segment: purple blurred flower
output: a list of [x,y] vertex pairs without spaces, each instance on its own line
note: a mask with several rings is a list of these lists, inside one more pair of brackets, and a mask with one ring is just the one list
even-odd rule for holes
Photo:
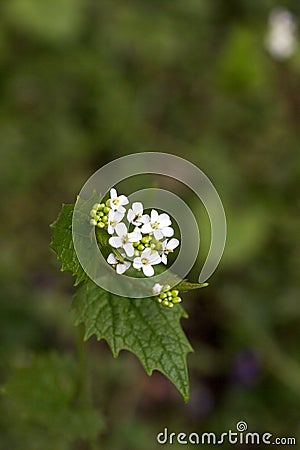
[[251,386],[256,383],[260,373],[261,365],[260,360],[257,354],[253,351],[249,349],[245,349],[238,353],[235,358],[234,361],[232,373],[232,378],[235,383],[246,387]]

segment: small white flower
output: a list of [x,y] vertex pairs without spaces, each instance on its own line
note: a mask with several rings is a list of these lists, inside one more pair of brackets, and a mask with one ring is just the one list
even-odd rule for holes
[[268,51],[274,59],[280,60],[284,60],[290,57],[294,52],[296,48],[297,43],[296,34],[297,26],[295,18],[291,12],[285,9],[281,8],[275,8],[271,13],[269,17],[269,28],[268,33],[265,40],[265,45]]
[[134,225],[139,226],[148,221],[146,217],[148,215],[143,215],[143,204],[140,202],[135,202],[132,204],[132,208],[128,209],[127,217],[128,221]]
[[152,266],[153,265],[159,264],[161,262],[161,258],[157,252],[152,253],[152,251],[150,248],[146,248],[142,253],[140,257],[135,257],[133,263],[133,267],[137,269],[142,269],[145,276],[153,276],[154,274],[154,270]]
[[134,248],[132,244],[134,242],[135,242],[139,241],[142,237],[141,233],[139,232],[134,232],[128,233],[127,226],[123,223],[118,223],[115,228],[115,231],[118,236],[116,237],[110,237],[109,242],[110,245],[115,248],[119,248],[121,247],[125,250],[126,254],[128,257],[132,257],[134,254]]
[[160,240],[164,237],[170,237],[174,235],[174,230],[170,227],[171,221],[169,215],[165,213],[159,215],[156,210],[152,210],[151,215],[148,222],[143,225],[141,229],[142,233],[147,233],[145,234],[153,233],[156,240]]
[[170,239],[172,240],[166,240],[162,242],[162,252],[161,259],[162,263],[166,265],[167,263],[167,254],[173,252],[175,248],[179,245],[179,240],[175,238]]
[[152,290],[153,294],[158,295],[162,292],[163,285],[161,285],[158,283],[157,283],[153,286]]
[[118,194],[115,188],[112,188],[110,191],[110,207],[114,210],[116,210],[124,214],[126,210],[125,209],[122,205],[125,205],[129,203],[128,198],[124,195],[122,195],[118,196]]
[[123,274],[131,265],[131,263],[127,261],[123,261],[123,262],[116,258],[116,256],[112,253],[111,252],[107,259],[107,262],[112,265],[116,267],[116,272],[119,274]]
[[108,232],[109,234],[113,234],[117,224],[123,219],[124,215],[125,214],[118,211],[115,211],[111,209],[109,212],[108,217]]

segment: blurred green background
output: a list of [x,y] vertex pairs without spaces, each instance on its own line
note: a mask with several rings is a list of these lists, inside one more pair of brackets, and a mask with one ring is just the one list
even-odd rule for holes
[[[252,431],[268,431],[278,436],[300,436],[300,305],[299,187],[300,177],[300,49],[284,61],[275,60],[266,50],[264,44],[270,10],[279,3],[273,0],[207,0],[137,1],[125,2],[110,0],[5,0],[0,4],[0,141],[1,229],[0,382],[2,389],[0,412],[0,450],[84,450],[91,449],[124,450],[148,450],[157,448],[156,435],[166,426],[172,431],[226,431],[244,419]],[[185,405],[173,386],[157,372],[149,379],[135,357],[124,352],[114,361],[105,343],[90,339],[88,346],[93,410],[73,401],[77,388],[77,359],[84,357],[76,349],[76,334],[69,311],[73,291],[71,274],[61,274],[54,253],[49,249],[50,235],[49,224],[55,220],[62,202],[72,203],[84,183],[95,170],[117,157],[139,151],[164,151],[185,157],[200,167],[213,181],[223,201],[228,221],[228,240],[224,257],[208,288],[184,297],[184,305],[190,316],[183,326],[195,350],[189,357],[192,399]],[[280,2],[300,19],[300,2],[293,0]],[[203,216],[200,205],[190,199],[196,214]],[[195,281],[200,268],[192,272]]]

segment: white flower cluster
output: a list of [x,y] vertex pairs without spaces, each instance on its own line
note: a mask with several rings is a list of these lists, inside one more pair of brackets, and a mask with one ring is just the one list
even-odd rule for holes
[[132,266],[138,270],[142,270],[145,276],[149,277],[154,275],[154,270],[153,266],[162,263],[166,265],[168,254],[174,250],[179,244],[179,240],[175,238],[171,238],[174,233],[169,215],[165,213],[159,214],[156,210],[152,209],[150,215],[144,213],[143,203],[139,202],[135,202],[126,210],[125,205],[129,204],[128,198],[124,195],[119,195],[114,187],[110,192],[110,197],[105,204],[95,204],[90,214],[92,218],[90,221],[91,225],[106,229],[110,236],[109,244],[119,252],[114,253],[110,253],[107,259],[108,263],[115,267],[117,273],[122,274]]
[[292,56],[296,49],[297,43],[296,30],[297,32],[297,24],[294,15],[288,10],[281,8],[276,8],[271,11],[269,18],[269,29],[265,41],[265,45],[268,51],[275,60],[284,60]]

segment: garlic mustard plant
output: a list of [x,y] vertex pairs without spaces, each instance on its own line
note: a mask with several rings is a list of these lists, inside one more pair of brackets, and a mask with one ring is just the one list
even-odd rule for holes
[[[132,352],[139,358],[149,376],[154,370],[158,370],[171,380],[186,401],[189,397],[189,382],[186,357],[192,348],[181,327],[181,319],[188,316],[181,305],[181,292],[205,287],[207,283],[192,283],[171,272],[170,255],[181,247],[180,238],[175,232],[170,216],[165,212],[160,212],[154,209],[146,210],[141,202],[130,203],[126,195],[118,193],[116,189],[112,187],[107,198],[103,198],[95,192],[88,201],[78,197],[77,201],[80,208],[80,214],[77,218],[82,230],[88,258],[92,266],[98,261],[92,258],[99,249],[103,257],[97,268],[100,277],[112,284],[120,279],[120,286],[126,285],[126,293],[119,295],[103,287],[90,277],[79,259],[73,240],[73,225],[75,205],[63,205],[59,218],[52,225],[53,237],[51,245],[62,265],[62,270],[70,270],[76,277],[75,284],[78,288],[71,307],[75,325],[83,324],[78,334],[86,339],[93,335],[99,339],[105,339],[115,357],[124,349]],[[140,281],[147,286],[144,297],[135,298]],[[151,277],[160,275],[161,283],[151,282]],[[106,264],[115,270],[113,281],[111,269],[106,272]]]
[[[144,208],[142,202],[135,202],[130,206],[128,198],[124,195],[118,195],[117,190],[113,187],[110,191],[110,197],[105,203],[95,204],[90,212],[91,219],[89,223],[93,226],[105,229],[110,236],[108,241],[110,246],[120,251],[119,256],[111,252],[106,261],[113,266],[118,274],[122,275],[131,267],[139,271],[142,271],[145,277],[152,277],[155,273],[154,266],[159,264],[168,265],[168,255],[174,251],[181,243],[177,238],[165,239],[174,235],[174,230],[172,227],[172,222],[168,214],[164,213],[159,214],[155,209],[152,209],[149,214],[144,213]],[[178,291],[171,291],[164,289],[158,292],[157,300],[162,306],[173,307],[175,303],[179,303],[181,299],[178,295]]]

